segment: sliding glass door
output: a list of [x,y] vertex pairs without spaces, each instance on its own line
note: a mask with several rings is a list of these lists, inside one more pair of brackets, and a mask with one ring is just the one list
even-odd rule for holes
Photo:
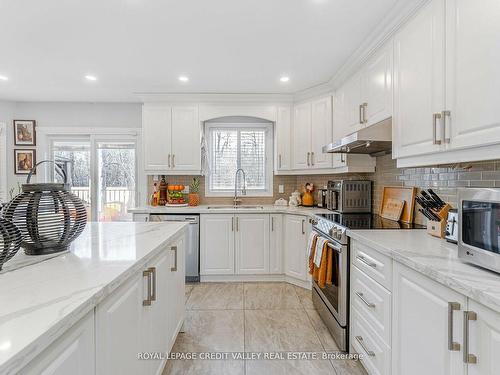
[[[87,208],[88,221],[132,221],[132,215],[127,213],[128,209],[135,206],[137,192],[136,185],[137,181],[136,174],[136,142],[132,139],[111,137],[99,138],[90,136],[81,138],[69,139],[54,138],[51,143],[51,155],[53,160],[66,171],[71,185],[71,191],[83,200]],[[56,182],[62,180],[54,170],[53,178]]]

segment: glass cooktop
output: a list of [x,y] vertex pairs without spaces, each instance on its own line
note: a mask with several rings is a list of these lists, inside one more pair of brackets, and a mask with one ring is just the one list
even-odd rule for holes
[[413,223],[409,224],[386,219],[376,214],[366,213],[346,213],[342,214],[337,212],[333,212],[328,214],[319,214],[318,216],[336,224],[343,226],[350,229],[423,229],[427,228],[423,225]]

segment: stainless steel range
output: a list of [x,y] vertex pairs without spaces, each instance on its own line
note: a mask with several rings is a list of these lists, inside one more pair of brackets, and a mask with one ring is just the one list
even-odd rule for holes
[[395,222],[370,213],[356,213],[344,214],[336,212],[330,214],[318,215],[312,221],[313,231],[327,240],[328,246],[334,250],[331,274],[335,275],[332,279],[332,284],[327,284],[323,289],[313,280],[312,299],[318,312],[330,331],[340,350],[348,351],[349,323],[349,305],[350,301],[349,290],[350,257],[348,229],[422,229],[426,227],[420,225]]

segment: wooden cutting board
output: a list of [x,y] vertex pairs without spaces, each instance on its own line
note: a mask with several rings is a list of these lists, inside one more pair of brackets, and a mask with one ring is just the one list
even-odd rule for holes
[[414,210],[415,200],[417,189],[416,187],[393,187],[387,186],[383,188],[382,201],[380,207],[380,214],[382,214],[383,207],[387,205],[387,200],[391,199],[399,201],[405,201],[399,221],[406,223],[412,223]]
[[389,198],[385,200],[380,213],[380,215],[384,218],[396,221],[399,221],[401,217],[405,203],[405,200],[400,200]]

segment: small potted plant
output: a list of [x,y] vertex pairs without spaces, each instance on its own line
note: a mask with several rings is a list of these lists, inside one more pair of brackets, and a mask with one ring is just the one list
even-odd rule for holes
[[190,185],[190,191],[188,197],[189,205],[192,206],[198,206],[200,202],[199,191],[200,181],[198,177],[194,177]]

